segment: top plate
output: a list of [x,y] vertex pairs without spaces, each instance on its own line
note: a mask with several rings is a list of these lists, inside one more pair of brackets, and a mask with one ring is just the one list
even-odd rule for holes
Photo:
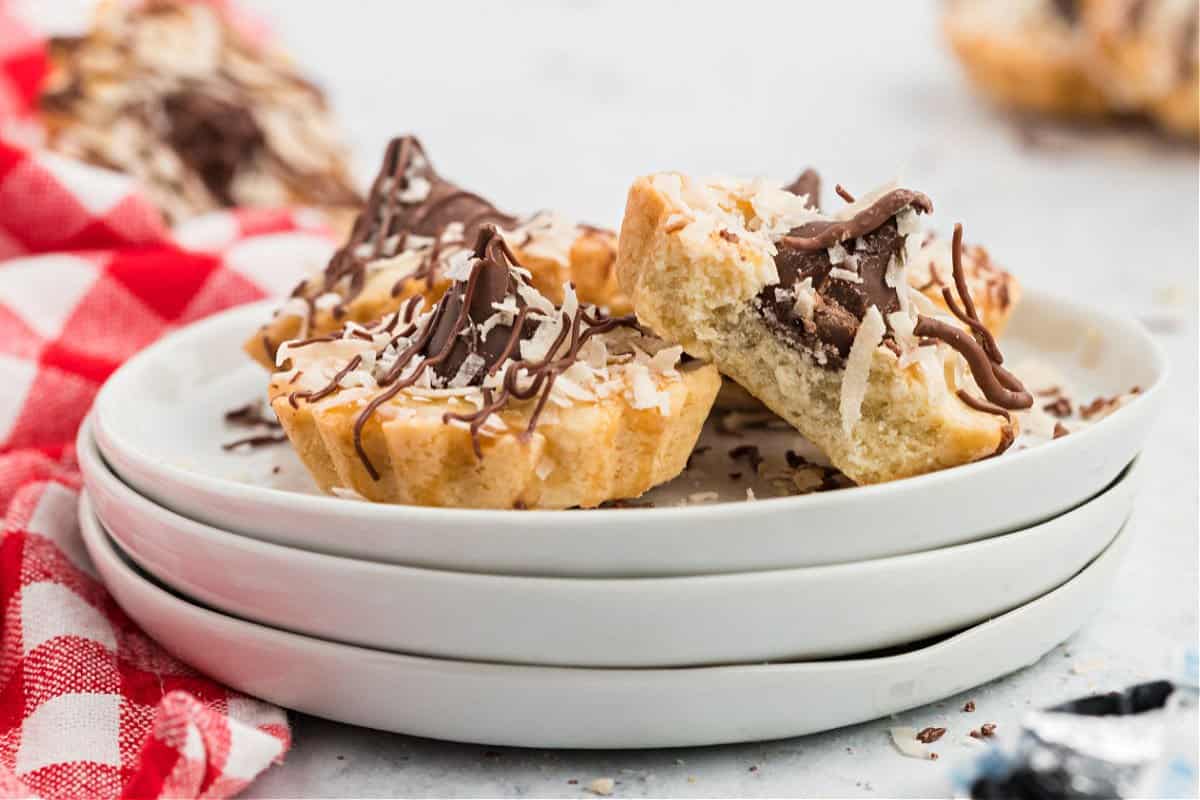
[[[244,452],[224,452],[220,445],[243,434],[225,424],[223,413],[265,393],[265,374],[239,350],[244,337],[270,313],[271,302],[233,309],[165,337],[124,364],[101,389],[94,410],[95,436],[103,454],[124,481],[160,504],[208,524],[271,542],[350,557],[462,571],[531,575],[632,577],[719,573],[839,563],[910,553],[975,540],[1025,527],[1066,511],[1104,489],[1139,451],[1159,406],[1166,369],[1161,351],[1140,323],[1030,290],[1016,311],[1003,344],[1010,364],[1035,355],[1066,380],[1080,400],[1142,388],[1139,396],[1094,425],[1048,444],[940,472],[886,484],[772,499],[770,483],[731,476],[749,470],[724,452],[739,444],[758,444],[769,461],[803,442],[792,432],[750,431],[735,439],[708,428],[701,440],[714,448],[680,477],[647,495],[658,507],[562,511],[501,511],[380,505],[320,495],[287,445]],[[722,502],[677,506],[713,494]],[[760,499],[743,503],[749,488]]]

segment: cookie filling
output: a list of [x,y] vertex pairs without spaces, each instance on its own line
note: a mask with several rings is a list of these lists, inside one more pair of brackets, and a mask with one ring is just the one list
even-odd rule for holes
[[[505,429],[497,416],[513,402],[533,403],[521,437],[530,437],[550,404],[561,406],[598,400],[615,392],[626,392],[633,408],[658,408],[663,414],[669,412],[669,398],[659,387],[658,379],[676,377],[682,349],[669,347],[640,328],[633,316],[613,317],[592,306],[580,304],[569,284],[562,305],[555,305],[532,286],[529,273],[520,267],[498,228],[487,223],[480,228],[473,250],[453,262],[446,275],[454,281],[440,301],[426,311],[418,295],[370,329],[350,322],[337,334],[284,343],[277,356],[279,364],[297,373],[337,369],[321,387],[308,384],[292,392],[288,399],[295,408],[301,398],[313,403],[338,392],[368,389],[354,424],[354,446],[365,468],[375,480],[380,476],[362,446],[362,426],[389,401],[404,391],[417,398],[455,398],[465,409],[444,412],[442,422],[469,428],[476,455],[482,457],[480,432],[494,433]],[[322,360],[321,347],[338,352],[332,360]]]
[[[962,270],[962,227],[957,225],[951,246],[952,284],[941,287],[944,300],[959,324],[919,312],[930,303],[909,286],[904,273],[905,266],[927,241],[917,235],[916,215],[932,212],[932,203],[925,194],[905,189],[892,189],[833,216],[807,221],[777,239],[774,259],[779,281],[762,288],[752,305],[773,332],[822,368],[845,371],[848,385],[852,372],[858,387],[844,386],[844,421],[852,424],[859,406],[854,400],[865,388],[871,350],[882,345],[898,356],[942,343],[961,355],[983,397],[977,398],[964,389],[956,390],[959,397],[972,408],[1008,417],[1010,411],[1031,407],[1032,398],[1019,381],[1005,369],[998,345],[979,319]],[[809,204],[818,207],[819,178],[810,170],[787,187],[810,195]],[[839,185],[838,194],[853,205],[855,199]]]
[[[870,307],[875,307],[885,317],[901,307],[895,275],[898,263],[903,260],[906,235],[901,233],[895,216],[908,210],[926,213],[933,208],[926,195],[896,188],[845,220],[824,219],[811,221],[791,230],[777,242],[775,261],[780,283],[765,287],[755,300],[757,310],[774,331],[810,355],[818,365],[843,369],[860,324]],[[892,341],[890,328],[885,340]]]

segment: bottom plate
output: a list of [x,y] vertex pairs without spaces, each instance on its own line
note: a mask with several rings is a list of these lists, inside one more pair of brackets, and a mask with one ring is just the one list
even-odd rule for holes
[[339,644],[282,631],[221,614],[178,598],[139,574],[114,547],[85,496],[80,505],[80,521],[86,546],[109,591],[130,617],[174,655],[214,678],[246,693],[310,714],[357,725],[432,738],[506,746],[581,748],[638,748],[705,745],[798,736],[869,720],[946,697],[1026,666],[1077,630],[1095,611],[1111,583],[1130,536],[1126,527],[1103,553],[1068,582],[1028,604],[930,645],[895,654],[849,660],[672,669],[590,669],[524,666],[430,659]]

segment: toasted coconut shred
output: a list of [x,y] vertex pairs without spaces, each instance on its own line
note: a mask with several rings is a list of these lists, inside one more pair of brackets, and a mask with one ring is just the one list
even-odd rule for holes
[[861,405],[866,393],[872,360],[875,349],[881,344],[887,328],[877,306],[871,306],[867,311],[855,335],[847,361],[841,388],[839,407],[843,429],[846,434],[850,434],[861,418]]

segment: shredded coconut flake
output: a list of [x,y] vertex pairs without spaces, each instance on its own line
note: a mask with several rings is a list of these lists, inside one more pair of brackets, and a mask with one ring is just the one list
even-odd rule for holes
[[861,277],[858,273],[838,267],[835,267],[830,270],[829,275],[831,278],[843,280],[852,283],[857,283],[861,284],[863,281]]
[[802,281],[798,282],[793,289],[795,300],[792,310],[803,319],[807,321],[812,321],[817,298],[811,277],[807,277]]
[[866,393],[872,359],[875,350],[881,342],[886,329],[882,316],[876,306],[870,306],[858,328],[847,359],[841,389],[839,408],[844,432],[849,435],[861,418],[861,405]]
[[461,250],[452,254],[447,260],[447,268],[445,274],[447,278],[453,281],[465,281],[469,279],[475,261],[473,252],[468,250]]
[[917,730],[907,727],[894,727],[889,730],[892,741],[897,750],[904,756],[925,760],[929,758],[927,748],[917,740]]

